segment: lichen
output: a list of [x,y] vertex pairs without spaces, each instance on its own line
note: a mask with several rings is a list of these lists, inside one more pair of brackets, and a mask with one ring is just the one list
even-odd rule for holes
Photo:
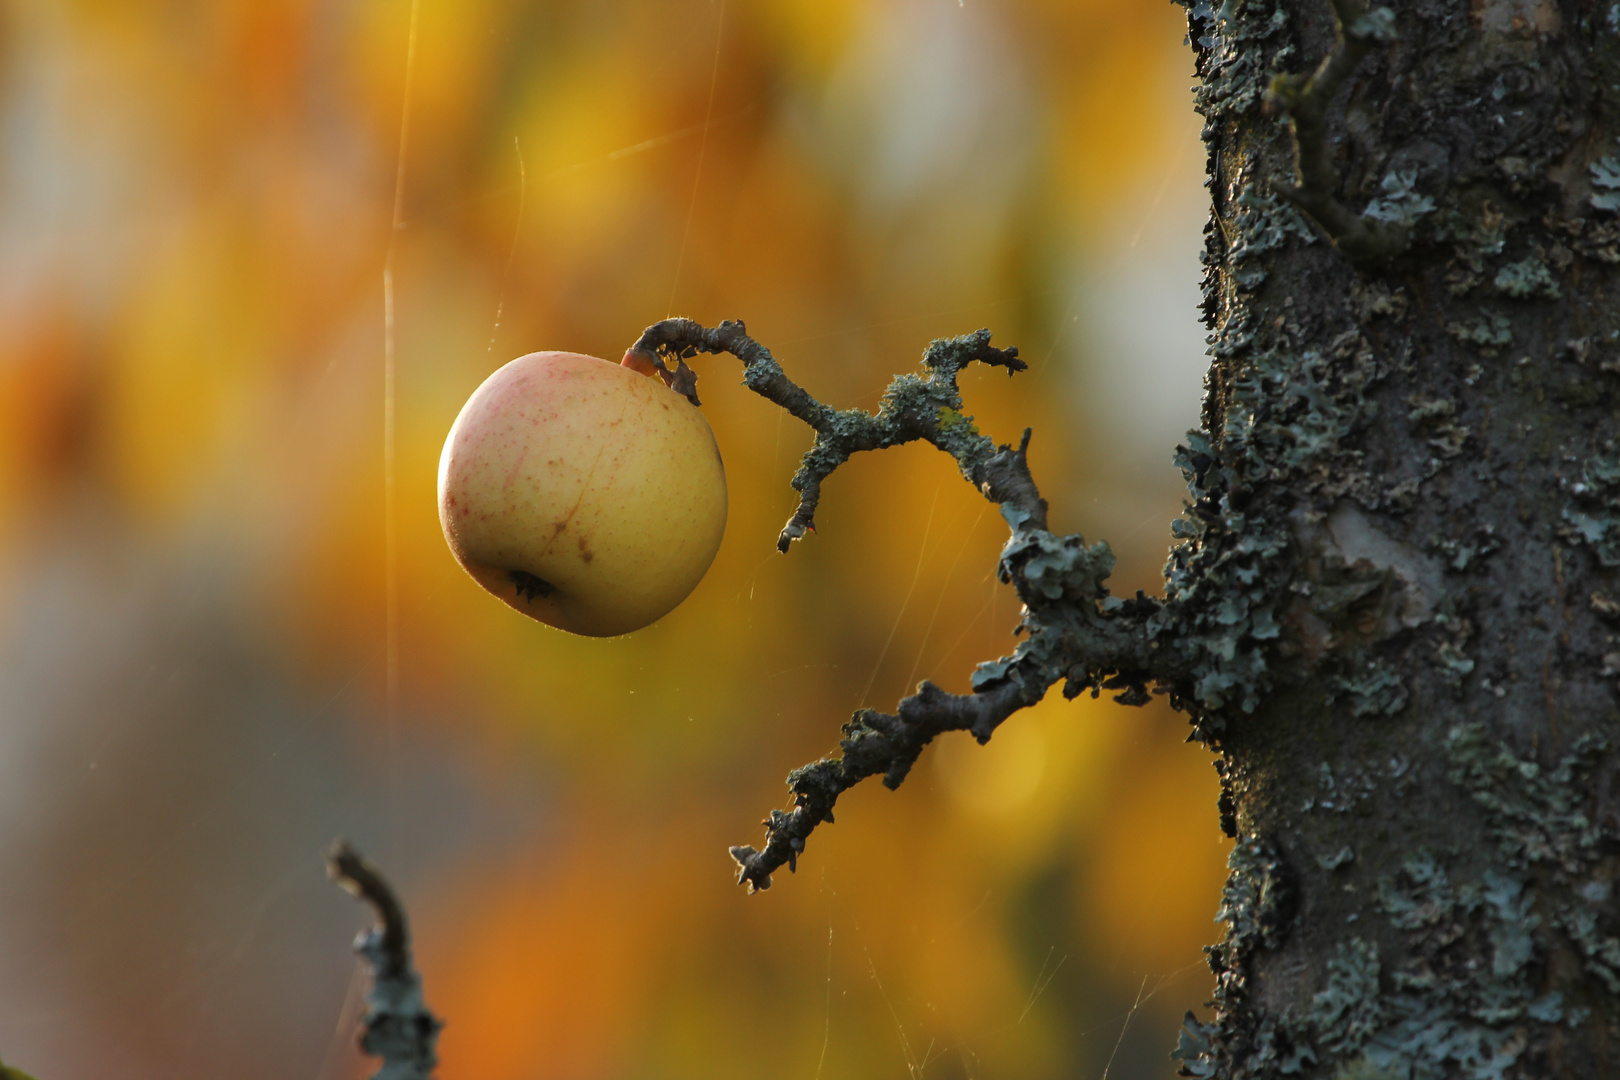
[[1300,212],[1290,204],[1272,195],[1259,195],[1247,190],[1235,200],[1237,210],[1230,225],[1233,241],[1228,252],[1233,280],[1244,290],[1255,290],[1267,277],[1265,262],[1259,256],[1281,247],[1294,238],[1308,244],[1316,242],[1316,235]]
[[1568,486],[1569,496],[1561,515],[1567,526],[1565,533],[1568,538],[1589,546],[1603,567],[1620,566],[1620,454],[1606,453],[1592,456],[1583,465],[1581,479]]
[[1360,664],[1353,673],[1341,673],[1330,678],[1331,695],[1329,703],[1341,695],[1348,700],[1352,715],[1359,717],[1397,714],[1407,705],[1408,694],[1400,674],[1393,667],[1373,657]]
[[1520,758],[1503,743],[1491,737],[1480,724],[1453,727],[1447,739],[1451,781],[1467,790],[1472,799],[1487,812],[1502,857],[1509,866],[1521,867],[1547,861],[1573,874],[1589,859],[1600,838],[1600,830],[1577,805],[1578,791],[1571,780],[1589,771],[1607,748],[1607,741],[1596,735],[1584,735],[1554,769],[1546,770],[1534,762]]
[[1620,157],[1610,154],[1589,165],[1590,182],[1595,190],[1588,200],[1591,206],[1596,209],[1611,212],[1620,211]]
[[1450,399],[1416,394],[1409,397],[1410,410],[1407,418],[1422,431],[1429,446],[1443,458],[1454,458],[1461,453],[1471,433],[1470,429],[1455,419],[1456,403]]
[[[1338,941],[1308,1009],[1267,1011],[1248,998],[1247,977],[1256,956],[1281,944],[1292,914],[1293,879],[1276,848],[1251,837],[1234,850],[1220,917],[1228,922],[1227,940],[1209,952],[1219,1001],[1246,1002],[1241,1014],[1224,1010],[1213,1024],[1187,1016],[1177,1051],[1184,1076],[1247,1080],[1275,1080],[1300,1074],[1320,1062],[1338,1063],[1334,1076],[1392,1076],[1416,1080],[1501,1080],[1513,1074],[1530,1043],[1525,1023],[1580,1025],[1589,1011],[1568,1006],[1561,993],[1541,989],[1554,930],[1573,943],[1589,974],[1610,993],[1620,993],[1620,941],[1606,927],[1611,885],[1590,876],[1574,901],[1562,905],[1535,884],[1537,872],[1587,873],[1597,855],[1599,832],[1577,806],[1575,781],[1595,767],[1608,746],[1603,738],[1585,736],[1550,770],[1521,758],[1478,726],[1463,726],[1448,735],[1449,775],[1483,810],[1498,848],[1496,865],[1457,880],[1460,856],[1421,849],[1404,860],[1397,872],[1378,876],[1372,909],[1401,941],[1399,964],[1384,963],[1370,930]],[[1353,861],[1349,847],[1316,861],[1330,874]],[[1346,784],[1323,763],[1320,787],[1337,797]]]
[[1331,854],[1317,856],[1315,860],[1320,868],[1326,871],[1331,872],[1354,861],[1355,854],[1352,846],[1345,845]]
[[1339,945],[1335,956],[1329,959],[1327,985],[1313,997],[1307,1023],[1312,1030],[1319,1033],[1318,1040],[1323,1049],[1336,1056],[1345,1056],[1359,1049],[1382,1025],[1385,1012],[1379,985],[1380,967],[1376,945],[1364,941],[1358,937]]
[[1258,107],[1273,73],[1294,52],[1291,44],[1273,48],[1269,63],[1260,45],[1275,42],[1289,22],[1285,6],[1271,7],[1257,0],[1228,0],[1217,9],[1207,0],[1192,0],[1188,4],[1190,37],[1195,35],[1201,56],[1201,81],[1195,101],[1197,110],[1206,118],[1206,138],[1212,137],[1214,127],[1223,121],[1246,113]]
[[1331,463],[1358,455],[1347,443],[1375,415],[1365,393],[1383,374],[1365,355],[1359,335],[1350,335],[1342,359],[1310,349],[1298,355],[1234,344],[1225,419],[1217,441],[1204,432],[1190,432],[1174,458],[1187,480],[1191,499],[1171,532],[1180,541],[1165,567],[1167,604],[1162,624],[1168,646],[1179,650],[1197,670],[1191,700],[1204,733],[1217,733],[1225,723],[1217,713],[1230,705],[1251,713],[1274,680],[1265,645],[1279,636],[1280,613],[1289,603],[1281,588],[1290,576],[1287,559],[1293,541],[1286,523],[1248,512],[1242,502],[1255,485],[1292,477],[1304,492],[1320,487]]
[[[1526,537],[1508,513],[1475,514],[1473,508],[1540,462],[1570,453],[1538,410],[1496,407],[1498,401],[1583,409],[1610,404],[1601,362],[1620,364],[1620,339],[1603,342],[1578,368],[1549,344],[1550,303],[1580,285],[1599,304],[1572,307],[1557,332],[1602,335],[1620,235],[1620,154],[1592,167],[1595,213],[1566,228],[1544,218],[1536,203],[1550,179],[1580,200],[1586,135],[1553,153],[1491,138],[1510,153],[1466,161],[1463,143],[1424,123],[1441,115],[1409,78],[1413,54],[1448,35],[1467,38],[1466,12],[1443,28],[1413,19],[1419,45],[1394,49],[1347,81],[1329,116],[1334,199],[1373,196],[1361,217],[1422,233],[1407,260],[1342,268],[1324,244],[1311,253],[1274,212],[1304,166],[1251,111],[1263,69],[1277,66],[1284,21],[1273,1],[1186,2],[1200,60],[1215,217],[1206,235],[1204,296],[1212,361],[1203,432],[1189,436],[1177,457],[1191,492],[1167,569],[1166,620],[1175,618],[1196,681],[1188,705],[1229,754],[1223,766],[1223,823],[1252,830],[1234,853],[1222,907],[1227,939],[1209,954],[1217,985],[1215,1020],[1187,1019],[1177,1053],[1184,1075],[1244,1080],[1299,1076],[1345,1080],[1477,1080],[1543,1073],[1546,1024],[1582,1023],[1579,994],[1559,965],[1583,963],[1595,991],[1620,991],[1620,924],[1608,894],[1614,859],[1597,874],[1579,811],[1537,784],[1534,762],[1467,752],[1468,738],[1452,743],[1454,791],[1426,766],[1387,783],[1366,770],[1368,746],[1416,738],[1432,754],[1432,715],[1377,721],[1418,701],[1435,715],[1520,716],[1540,707],[1524,664],[1503,665],[1502,652],[1542,647],[1543,637],[1493,616],[1514,605],[1543,632],[1556,616],[1508,590],[1526,580],[1487,554]],[[1607,450],[1565,491],[1571,533],[1620,566],[1620,457]],[[1334,552],[1331,516],[1347,504],[1408,549],[1434,588]],[[1557,693],[1558,664],[1596,674],[1597,652],[1567,645],[1590,615],[1565,608],[1563,649],[1549,642],[1548,708],[1578,703],[1573,674]],[[1258,919],[1266,881],[1291,881],[1296,851],[1309,928]],[[1297,725],[1313,723],[1325,682],[1334,715],[1370,718],[1333,733],[1356,746],[1341,757]],[[1539,94],[1542,74],[1491,68],[1467,92]],[[1389,804],[1416,785],[1424,812],[1458,811],[1455,820],[1399,822]],[[1325,40],[1327,14],[1289,6],[1301,42]],[[1429,601],[1410,621],[1388,617],[1399,597],[1422,593]],[[1248,728],[1251,704],[1286,686],[1312,690],[1268,702]],[[1586,873],[1576,900],[1549,876]],[[1440,834],[1461,838],[1456,847],[1418,848]],[[1294,57],[1295,88],[1317,64]],[[1280,648],[1254,630],[1282,623]],[[1334,4],[1335,23],[1351,22],[1352,5]],[[1502,525],[1501,537],[1480,530],[1486,516]],[[1305,294],[1343,289],[1342,303]],[[1375,418],[1384,446],[1365,437]]]
[[[1608,740],[1596,734],[1583,735],[1552,770],[1518,756],[1478,724],[1455,727],[1448,736],[1451,780],[1466,790],[1485,811],[1501,857],[1507,866],[1529,869],[1539,868],[1574,879],[1586,874],[1598,856],[1603,832],[1581,808],[1577,780],[1590,773],[1609,750]],[[1588,973],[1603,983],[1610,993],[1620,993],[1620,940],[1604,932],[1600,924],[1609,896],[1607,883],[1591,882],[1571,900],[1553,909],[1551,916],[1581,952]]]
[[1558,282],[1541,258],[1534,256],[1503,266],[1493,278],[1493,285],[1498,292],[1511,297],[1521,299],[1536,297],[1556,299],[1562,295]]
[[1233,871],[1223,889],[1221,906],[1215,918],[1230,925],[1226,945],[1230,951],[1246,954],[1258,947],[1276,948],[1288,932],[1297,899],[1294,877],[1274,845],[1252,836],[1234,846],[1227,865]]
[[1434,199],[1416,192],[1415,187],[1418,177],[1416,169],[1400,169],[1387,172],[1380,184],[1382,194],[1367,205],[1364,215],[1372,219],[1409,228],[1436,209]]
[[1451,242],[1454,254],[1448,269],[1448,291],[1454,296],[1462,296],[1470,291],[1483,279],[1486,263],[1504,251],[1509,225],[1507,216],[1487,198],[1476,207],[1455,206],[1447,210],[1435,231],[1437,237]]
[[1501,347],[1511,343],[1513,338],[1511,321],[1497,312],[1482,311],[1478,317],[1471,321],[1453,321],[1446,326],[1449,334],[1461,343],[1475,347],[1483,356],[1496,356]]

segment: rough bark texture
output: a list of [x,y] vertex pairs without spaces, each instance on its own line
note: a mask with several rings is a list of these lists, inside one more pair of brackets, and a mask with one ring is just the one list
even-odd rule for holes
[[1213,357],[1203,431],[1181,455],[1194,499],[1168,570],[1167,608],[1177,629],[1221,634],[1220,658],[1179,696],[1221,755],[1223,825],[1238,839],[1223,903],[1229,935],[1209,956],[1218,977],[1216,1021],[1188,1021],[1178,1053],[1184,1075],[1241,1078],[1603,1077],[1620,1074],[1620,920],[1613,880],[1620,865],[1619,649],[1620,401],[1620,7],[1577,0],[1404,0],[1368,14],[1341,0],[1188,0],[1189,37],[1197,58],[1214,215],[1207,231],[1205,301]]

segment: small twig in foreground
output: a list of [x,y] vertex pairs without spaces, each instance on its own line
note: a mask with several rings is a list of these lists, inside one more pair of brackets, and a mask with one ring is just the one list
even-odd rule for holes
[[420,978],[412,963],[406,914],[395,893],[380,873],[344,840],[337,840],[327,855],[328,875],[346,890],[371,905],[382,924],[360,935],[354,947],[371,968],[374,984],[369,996],[359,1044],[365,1053],[384,1061],[371,1080],[431,1080],[436,1058],[436,1039],[443,1024],[425,1007]]

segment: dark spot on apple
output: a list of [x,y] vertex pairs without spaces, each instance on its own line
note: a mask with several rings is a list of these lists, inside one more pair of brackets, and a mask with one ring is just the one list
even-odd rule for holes
[[581,536],[578,541],[578,545],[583,561],[588,564],[593,560],[594,556],[587,546],[587,542],[585,537]]
[[568,523],[566,519],[554,522],[554,535],[559,534],[566,530]]
[[556,587],[542,578],[523,570],[510,570],[509,577],[516,587],[518,595],[532,602],[536,596],[543,598],[549,597],[556,592]]

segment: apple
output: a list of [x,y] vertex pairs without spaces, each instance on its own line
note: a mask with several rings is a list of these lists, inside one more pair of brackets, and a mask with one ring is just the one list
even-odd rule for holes
[[439,516],[444,535],[457,561],[485,589],[518,611],[564,631],[590,636],[617,636],[649,625],[678,605],[700,582],[718,550],[728,512],[724,470],[712,430],[699,408],[638,368],[575,353],[536,351],[498,368],[471,396],[452,425],[441,455],[438,478]]

